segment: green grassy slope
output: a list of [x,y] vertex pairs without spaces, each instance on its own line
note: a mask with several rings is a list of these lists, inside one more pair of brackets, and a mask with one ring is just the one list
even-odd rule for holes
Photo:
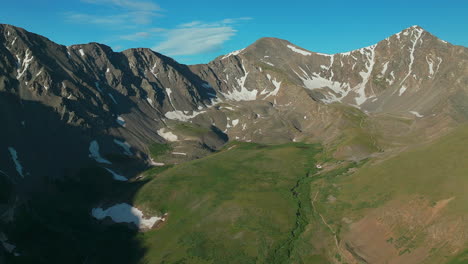
[[[90,257],[99,263],[211,263],[353,263],[353,258],[377,256],[395,263],[466,263],[468,205],[468,127],[462,127],[452,133],[430,144],[412,149],[387,160],[365,160],[358,163],[335,160],[318,145],[295,143],[276,145],[263,145],[252,143],[231,142],[222,150],[204,158],[172,166],[155,167],[145,172],[142,180],[127,182],[116,182],[102,169],[96,168],[82,171],[79,180],[58,184],[57,196],[39,198],[29,205],[35,208],[35,214],[20,215],[14,226],[6,226],[8,236],[22,249],[30,253],[21,257],[8,259],[12,263],[61,263],[66,259],[71,263],[82,263]],[[168,214],[167,220],[151,231],[139,233],[121,224],[97,221],[89,215],[97,201],[116,201],[130,200],[147,215]],[[167,146],[154,145],[152,149],[155,156],[168,151]],[[50,237],[49,241],[38,245],[35,241],[42,237]],[[323,165],[324,169],[316,169],[317,164]],[[373,234],[366,241],[366,234]]]
[[231,143],[224,151],[205,158],[180,165],[156,176],[153,180],[143,187],[136,197],[135,203],[149,212],[169,213],[168,221],[158,229],[142,234],[141,238],[149,249],[144,262],[155,263],[226,263],[279,263],[288,256],[295,238],[301,231],[305,222],[300,219],[300,201],[294,188],[300,180],[315,173],[316,155],[320,150],[317,146],[297,143],[277,146],[268,146],[246,143]]
[[[397,255],[384,255],[390,258],[402,258],[403,264],[406,256],[424,259],[424,263],[441,263],[457,261],[464,256],[454,259],[455,249],[466,247],[466,239],[457,238],[450,242],[442,243],[444,236],[430,235],[433,230],[467,230],[458,220],[465,218],[468,211],[468,128],[463,127],[429,145],[410,150],[386,161],[353,163],[338,162],[326,156],[317,146],[298,143],[270,146],[247,143],[231,143],[223,151],[202,159],[179,165],[157,175],[138,192],[134,203],[152,213],[169,213],[168,221],[158,229],[139,235],[148,250],[143,262],[154,263],[254,263],[308,263],[349,262],[350,255],[345,246],[346,239],[353,239],[350,224],[384,212],[397,217],[379,218],[382,225],[388,227],[389,234],[375,239],[386,239]],[[454,197],[426,222],[420,219],[437,208],[441,201]],[[322,172],[315,169],[315,164],[327,162],[329,168]]]

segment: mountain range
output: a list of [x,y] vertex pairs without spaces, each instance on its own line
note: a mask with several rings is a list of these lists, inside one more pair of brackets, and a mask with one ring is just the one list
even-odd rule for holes
[[[57,44],[44,37],[10,25],[0,24],[0,124],[0,168],[2,196],[0,200],[0,237],[3,247],[0,258],[8,263],[64,263],[107,263],[112,257],[101,258],[95,253],[88,255],[79,243],[92,240],[92,232],[123,232],[121,238],[128,242],[169,227],[174,218],[170,208],[156,209],[146,204],[154,190],[143,191],[154,185],[149,175],[174,175],[177,171],[202,169],[192,164],[207,162],[244,144],[257,144],[267,149],[290,144],[316,144],[321,145],[320,164],[314,167],[319,175],[354,175],[349,179],[344,179],[343,194],[347,201],[358,199],[358,193],[390,179],[370,180],[368,173],[382,177],[393,170],[399,172],[406,156],[418,170],[385,184],[396,191],[378,192],[368,199],[383,202],[352,209],[354,219],[346,229],[336,222],[324,221],[325,213],[315,215],[315,221],[322,221],[319,233],[312,236],[321,241],[310,242],[317,257],[298,257],[291,252],[305,246],[296,242],[287,253],[289,261],[276,257],[269,246],[265,246],[265,258],[246,249],[238,251],[253,257],[255,263],[355,263],[449,263],[452,259],[466,261],[468,240],[466,180],[457,176],[467,172],[468,161],[462,150],[453,150],[467,141],[466,124],[468,117],[468,48],[447,43],[418,26],[412,26],[371,46],[343,53],[326,54],[309,51],[286,40],[263,37],[244,49],[220,56],[207,64],[185,65],[145,47],[115,52],[105,44],[93,43],[65,46]],[[123,202],[134,204],[151,212],[170,215],[145,232],[114,224],[104,215],[99,219],[108,219],[104,226],[89,214],[93,208]],[[163,263],[164,259],[140,261],[142,254],[135,243],[131,246],[132,256],[114,257],[117,263]],[[196,257],[179,259],[180,263],[211,263],[230,262],[229,258],[197,253]],[[419,163],[444,161],[446,157],[450,165],[431,179]],[[238,152],[223,163],[245,164],[250,153]],[[426,189],[398,195],[404,184],[426,185]],[[66,210],[69,203],[84,211],[79,217]],[[69,251],[53,254],[64,243],[68,243]],[[418,151],[431,156],[424,160],[414,156]],[[330,194],[322,202],[333,203],[334,195]],[[57,221],[67,222],[69,218],[86,220],[52,224]],[[176,263],[176,258],[168,257],[165,263]],[[150,252],[157,251],[151,244],[145,246]],[[446,164],[440,164],[433,171],[443,170]],[[106,251],[117,250],[121,247],[112,245]],[[448,213],[439,213],[450,203]],[[424,231],[424,235],[413,233],[415,229]],[[113,181],[127,185],[115,187]],[[87,196],[82,203],[78,201],[80,196]],[[343,224],[352,221],[343,216]],[[311,208],[317,209],[312,197]],[[170,189],[180,184],[176,180]],[[76,232],[90,234],[83,237]],[[172,251],[166,248],[167,257]]]

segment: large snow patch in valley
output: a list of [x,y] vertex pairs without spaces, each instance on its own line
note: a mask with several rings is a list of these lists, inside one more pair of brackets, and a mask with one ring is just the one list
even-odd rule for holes
[[155,223],[159,221],[164,221],[164,216],[162,217],[155,216],[148,218],[144,218],[143,212],[136,208],[126,203],[121,203],[110,207],[104,210],[103,208],[93,208],[91,213],[93,217],[99,220],[109,217],[116,223],[132,223],[136,225],[140,229],[148,229],[152,228]]

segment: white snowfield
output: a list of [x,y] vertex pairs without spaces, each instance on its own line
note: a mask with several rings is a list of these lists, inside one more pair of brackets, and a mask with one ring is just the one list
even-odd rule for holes
[[[377,44],[343,53],[329,54],[310,52],[292,44],[286,44],[284,49],[289,49],[293,52],[306,56],[316,55],[328,57],[330,59],[330,63],[326,65],[319,65],[321,69],[317,72],[312,71],[309,67],[303,69],[299,67],[293,70],[302,81],[305,88],[310,89],[320,89],[326,98],[321,100],[325,103],[339,102],[349,95],[354,97],[355,102],[354,106],[358,108],[368,100],[375,100],[376,96],[369,84],[371,77],[375,74],[380,77],[385,77],[385,81],[390,85],[394,85],[398,81],[397,85],[400,89],[396,89],[395,93],[399,92],[400,97],[407,90],[408,86],[406,82],[408,78],[419,78],[413,71],[417,49],[423,42],[423,38],[425,31],[417,26],[413,26],[394,35],[401,41],[402,35],[409,39],[410,43],[405,49],[409,56],[409,63],[402,79],[397,80],[394,72],[389,70],[391,61],[377,61],[375,50],[378,44]],[[246,89],[246,80],[249,73],[245,70],[243,62],[241,67],[244,71],[244,76],[236,80],[238,85],[234,90],[223,94],[226,100],[239,101],[245,101],[256,100],[257,95],[266,95],[263,99],[278,93],[281,83],[267,74],[268,79],[273,83],[276,89],[272,92],[268,92],[266,89],[258,90],[254,87],[249,87],[253,90]],[[345,67],[343,60],[344,56],[351,63],[353,71],[355,66],[362,67],[356,63],[360,61],[360,57],[364,59],[364,67],[359,73],[361,80],[359,83],[351,85],[350,79],[339,79],[335,76],[334,69],[338,66]],[[426,57],[428,73],[429,78],[432,78],[437,72],[443,59],[436,57]],[[264,56],[259,60],[264,63],[272,65],[264,60],[270,56]],[[231,55],[241,53],[237,51],[223,57],[223,59]],[[392,39],[387,38],[388,45]],[[229,75],[225,76],[229,81]]]
[[256,100],[257,95],[258,91],[254,89],[253,90],[249,90],[245,87],[245,83],[249,72],[247,72],[244,66],[243,61],[242,64],[242,68],[245,75],[239,79],[236,79],[239,88],[237,90],[236,88],[232,91],[227,93],[223,93],[224,97],[228,100],[237,101],[251,101]]
[[103,169],[105,169],[110,173],[112,174],[114,180],[119,181],[126,181],[129,180],[125,177],[115,172],[110,169],[106,168]]
[[103,208],[93,208],[91,212],[92,216],[99,220],[109,217],[116,223],[132,223],[136,225],[140,230],[151,229],[155,223],[161,221],[165,221],[164,215],[163,217],[154,216],[149,218],[145,218],[142,211],[126,203],[121,203],[112,206],[104,210]]
[[425,116],[419,113],[420,112],[413,111],[409,111],[409,112],[419,118],[423,117]]
[[299,74],[295,72],[298,77],[303,81],[304,87],[311,90],[315,89],[319,89],[327,87],[333,91],[333,93],[329,92],[323,102],[328,103],[339,101],[349,93],[350,87],[348,83],[341,83],[337,81],[333,81],[331,77],[327,78],[322,77],[318,74],[312,72],[312,76],[308,75],[304,69],[300,68],[303,74]]
[[174,134],[170,131],[165,132],[165,128],[162,128],[158,130],[157,133],[166,140],[172,142],[177,141],[178,139],[177,135]]
[[295,52],[305,56],[309,56],[313,54],[310,52],[306,52],[308,51],[303,50],[291,45],[287,45],[288,48]]
[[15,77],[19,80],[22,77],[29,67],[31,62],[32,61],[34,57],[33,58],[32,54],[28,48],[25,53],[24,58],[22,59],[17,55],[16,54],[18,68],[17,71],[17,77]]
[[412,46],[410,49],[410,60],[408,72],[401,82],[400,85],[402,85],[411,74],[412,72],[412,68],[414,61],[414,54],[416,47],[416,45],[420,39],[424,30],[420,29],[417,29],[415,25],[411,28],[415,29],[411,31],[411,41],[413,45]]
[[107,160],[102,157],[101,156],[99,152],[99,145],[97,141],[95,140],[90,143],[89,150],[90,152],[89,157],[95,160],[96,162],[106,164],[112,164],[111,162]]
[[187,121],[188,121],[193,118],[200,114],[204,113],[206,111],[193,111],[192,114],[188,114],[188,111],[184,111],[177,110],[173,111],[169,111],[165,113],[165,117],[172,120]]
[[366,69],[366,72],[361,72],[359,73],[362,78],[362,82],[352,89],[354,90],[358,93],[358,97],[355,98],[356,104],[360,105],[365,102],[368,98],[365,93],[365,89],[370,77],[374,67],[375,63],[375,49],[376,45],[373,45],[361,50],[360,50],[362,54],[365,54],[368,61],[365,65]]
[[20,176],[24,178],[24,172],[23,168],[18,159],[17,151],[12,147],[8,147],[8,149],[10,153],[12,159],[15,165],[17,171]]
[[147,102],[153,107],[154,107],[153,104],[153,100],[150,98],[146,98]]
[[120,116],[118,116],[116,120],[118,124],[122,126],[123,127],[127,126],[126,125],[126,122],[124,118]]
[[187,154],[186,153],[178,152],[172,152],[173,155],[181,155],[186,156]]
[[260,95],[267,95],[263,98],[265,99],[271,96],[276,96],[280,89],[281,85],[281,81],[277,81],[276,78],[274,79],[273,80],[270,74],[266,74],[266,78],[267,77],[269,81],[271,81],[275,88],[273,91],[269,92],[266,89],[266,87],[262,92],[261,90]]
[[399,92],[399,96],[401,96],[407,89],[407,87],[403,85],[400,89]]
[[117,102],[111,93],[108,93],[109,97],[110,97],[114,104],[119,104]]
[[79,49],[79,52],[81,56],[85,56],[84,50],[83,49]]
[[176,110],[176,109],[172,101],[171,94],[172,94],[172,90],[169,88],[164,89],[166,90],[166,93],[168,97],[170,103],[173,109]]
[[228,58],[228,57],[237,55],[241,53],[245,48],[243,49],[234,51],[228,54],[227,54],[220,59],[223,59]]
[[115,139],[113,140],[115,144],[119,145],[120,147],[124,149],[124,154],[128,156],[132,156],[133,154],[130,148],[132,147],[125,141],[122,141]]

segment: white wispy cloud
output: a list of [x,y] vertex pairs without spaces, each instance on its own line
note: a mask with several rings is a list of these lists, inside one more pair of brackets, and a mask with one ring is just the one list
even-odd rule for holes
[[187,23],[181,24],[175,28],[167,30],[165,33],[165,40],[153,47],[154,50],[171,56],[200,54],[215,51],[221,49],[223,44],[236,34],[237,30],[234,28],[235,24],[243,20],[248,20],[252,18],[235,18],[233,19],[225,19],[221,21],[211,23],[207,23],[199,21],[194,21]]
[[71,22],[89,24],[95,24],[105,26],[127,25],[125,27],[131,27],[131,24],[142,25],[151,24],[153,17],[162,15],[159,13],[163,10],[158,5],[152,2],[144,1],[114,0],[82,0],[82,2],[98,5],[102,5],[108,7],[110,13],[104,14],[98,14],[69,12],[65,14],[68,22]]
[[147,39],[159,34],[162,32],[166,31],[166,29],[162,28],[150,28],[145,31],[124,35],[119,36],[119,38],[124,40],[131,41],[138,41],[143,39]]
[[142,39],[148,38],[150,35],[150,33],[146,32],[136,32],[136,33],[120,36],[121,39],[132,41],[136,41]]
[[154,50],[172,56],[202,54],[220,50],[225,42],[231,39],[237,33],[236,26],[240,23],[253,19],[249,17],[227,18],[213,22],[201,21],[197,20],[177,25],[170,28],[155,27],[153,21],[156,16],[161,16],[166,13],[159,5],[150,0],[79,0],[83,3],[90,5],[96,5],[96,9],[99,13],[93,9],[86,12],[69,12],[65,14],[67,22],[75,23],[97,25],[106,30],[111,30],[115,33],[107,37],[107,43],[121,50],[122,46],[129,47],[124,42],[158,43],[152,47]]
[[158,11],[162,10],[159,5],[156,4],[152,2],[144,1],[140,1],[118,0],[82,0],[82,2],[105,5],[112,5],[131,10],[135,10]]

